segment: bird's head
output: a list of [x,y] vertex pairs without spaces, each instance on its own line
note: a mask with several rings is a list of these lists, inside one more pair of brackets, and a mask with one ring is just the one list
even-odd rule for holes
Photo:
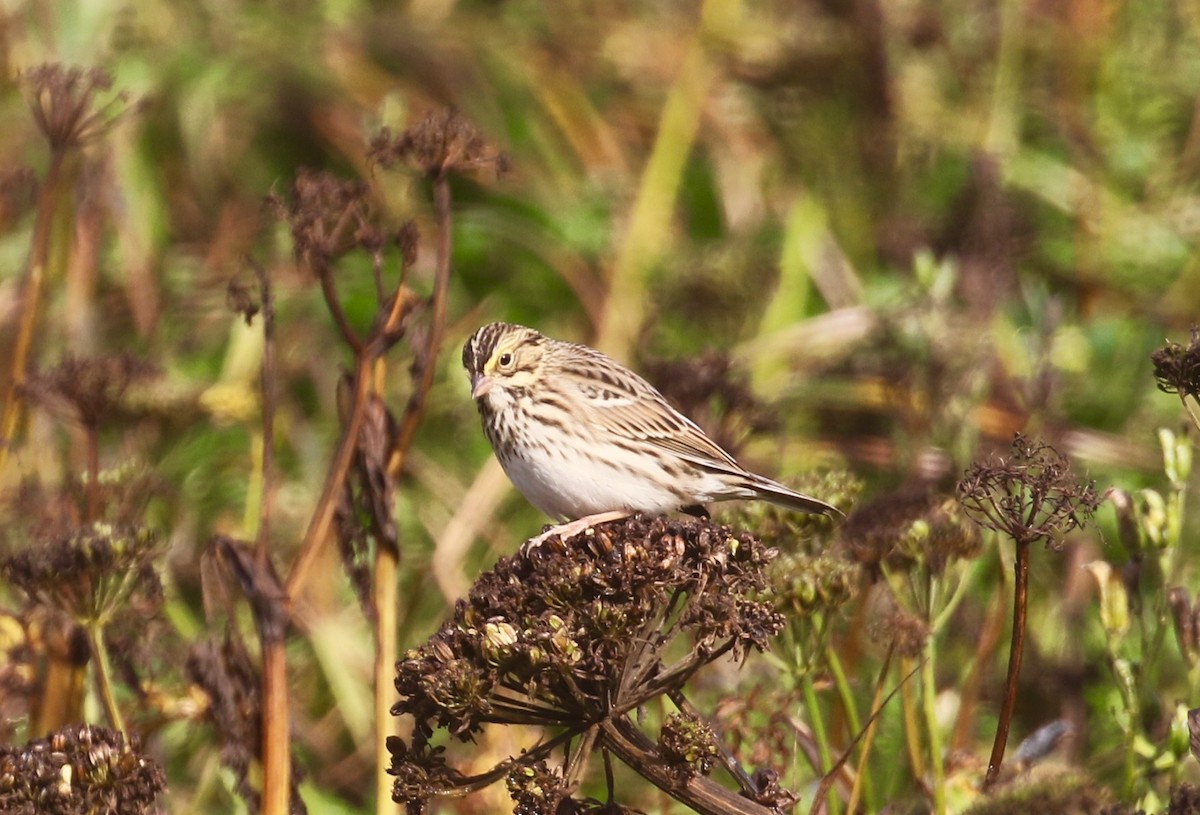
[[469,376],[474,400],[498,408],[513,400],[520,391],[532,388],[539,377],[547,341],[546,337],[534,330],[520,325],[496,322],[480,327],[463,346],[463,364]]

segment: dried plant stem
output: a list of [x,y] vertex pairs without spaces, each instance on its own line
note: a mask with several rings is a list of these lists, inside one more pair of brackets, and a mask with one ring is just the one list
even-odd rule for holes
[[334,516],[337,500],[345,482],[361,430],[370,383],[374,357],[364,349],[358,355],[353,379],[354,390],[348,419],[344,427],[315,511],[309,524],[299,553],[288,576],[285,588],[289,602],[293,602],[306,581],[308,573],[328,536]]
[[110,663],[103,643],[102,626],[98,623],[89,623],[85,628],[93,660],[97,688],[108,720],[113,729],[122,733],[126,732],[122,716],[116,702],[112,687]]
[[256,536],[256,558],[260,567],[265,567],[269,556],[274,438],[276,399],[274,299],[269,277],[261,264],[251,262],[259,284],[264,341],[260,380],[263,401],[262,416],[261,485],[258,529]]
[[391,800],[391,778],[387,772],[390,762],[390,753],[387,747],[387,741],[397,720],[391,715],[392,695],[387,691],[393,688],[398,652],[398,600],[397,577],[398,553],[392,547],[380,546],[377,552],[373,580],[373,601],[376,619],[374,677],[375,758],[376,812],[380,815],[398,812],[398,805]]
[[601,732],[601,746],[610,751],[638,773],[667,794],[704,815],[769,815],[778,811],[758,804],[702,776],[682,780],[673,774],[658,756],[657,747],[633,723],[623,716],[604,719],[598,725]]
[[394,478],[403,472],[406,456],[415,438],[416,431],[423,416],[428,394],[432,386],[446,319],[446,303],[451,271],[450,256],[452,244],[452,201],[449,180],[444,172],[434,178],[433,188],[435,211],[438,227],[434,289],[430,301],[431,318],[419,379],[406,405],[404,414],[400,422],[388,463],[388,474]]
[[29,264],[21,295],[19,326],[9,366],[8,385],[5,392],[3,413],[0,417],[0,471],[4,466],[20,420],[23,404],[20,392],[28,374],[30,351],[40,310],[43,288],[52,256],[62,265],[68,253],[64,250],[52,254],[51,245],[56,217],[60,208],[68,203],[67,195],[71,173],[67,172],[66,159],[69,152],[57,149],[52,151],[50,164],[39,196],[35,224],[31,242]]
[[[376,622],[375,703],[376,810],[380,814],[397,811],[391,799],[391,782],[387,772],[392,758],[387,745],[390,723],[394,722],[391,712],[395,667],[397,659],[398,603],[396,580],[400,552],[391,546],[378,545],[373,573],[373,591]],[[418,357],[421,361],[420,375],[399,424],[387,465],[389,477],[395,479],[401,474],[423,415],[436,370],[436,364],[444,333],[451,266],[452,229],[451,190],[447,173],[441,172],[434,178],[433,187],[435,209],[438,228],[435,279],[430,305],[431,317],[424,350]],[[391,318],[398,325],[402,298],[397,297]]]
[[289,696],[287,684],[286,659],[282,631],[276,637],[262,632],[263,688],[263,699],[261,728],[263,743],[263,769],[262,814],[267,815],[289,815],[291,779]]
[[48,657],[40,696],[36,699],[34,714],[31,718],[31,733],[48,734],[71,722],[81,720],[86,673],[86,665],[80,666],[62,654],[50,653]]
[[1016,540],[1013,622],[1013,627],[1004,700],[997,726],[996,734],[983,787],[988,790],[997,779],[1004,754],[1009,730],[1016,702],[1017,686],[1023,654],[1026,618],[1030,541]]

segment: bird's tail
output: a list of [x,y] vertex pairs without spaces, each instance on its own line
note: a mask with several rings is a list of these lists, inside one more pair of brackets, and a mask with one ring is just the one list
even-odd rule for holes
[[759,476],[751,476],[746,485],[760,498],[780,506],[807,513],[824,515],[833,518],[842,518],[845,514],[832,505],[813,497],[796,492],[772,480]]

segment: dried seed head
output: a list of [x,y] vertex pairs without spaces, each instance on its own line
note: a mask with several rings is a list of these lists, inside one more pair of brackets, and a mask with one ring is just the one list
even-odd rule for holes
[[1027,544],[1042,539],[1050,546],[1058,546],[1066,534],[1088,522],[1098,506],[1100,499],[1092,482],[1081,484],[1074,478],[1068,459],[1048,444],[1033,441],[1017,433],[1008,457],[995,456],[971,466],[957,486],[957,495],[965,512],[982,526],[1008,535],[1019,543]]
[[658,742],[659,752],[669,769],[683,781],[698,775],[708,776],[720,756],[716,734],[712,727],[693,716],[676,713],[668,716],[661,729]]
[[[477,581],[468,597],[458,603],[451,619],[421,648],[410,650],[399,663],[396,684],[400,697],[392,713],[411,715],[415,721],[412,747],[394,753],[393,773],[412,780],[402,766],[411,754],[426,758],[422,749],[438,728],[467,741],[488,722],[577,726],[602,720],[615,706],[637,704],[681,688],[696,669],[726,653],[742,656],[749,648],[761,648],[784,626],[784,616],[757,596],[767,588],[766,567],[776,554],[752,537],[706,521],[679,521],[638,517],[562,540],[552,537],[537,548],[503,560]],[[681,641],[692,646],[686,652],[675,646]]]
[[104,70],[67,67],[54,62],[35,67],[22,72],[20,79],[35,121],[53,150],[59,151],[73,147],[81,147],[101,137],[128,110],[125,94],[117,94],[102,102],[97,101],[111,89],[112,79]]
[[152,759],[142,753],[138,739],[101,727],[76,724],[61,728],[45,739],[36,739],[20,747],[0,745],[0,811],[8,813],[44,813],[48,815],[88,815],[101,812],[138,814],[154,811],[157,799],[166,786],[164,772]]
[[465,172],[487,166],[494,168],[499,174],[509,170],[509,159],[492,147],[477,128],[453,108],[429,115],[419,123],[396,136],[386,127],[371,141],[369,156],[376,164],[386,169],[401,163],[413,165],[427,176],[438,177],[450,172]]
[[31,375],[23,386],[23,390],[30,400],[69,420],[76,421],[86,427],[95,428],[106,418],[112,418],[123,408],[123,399],[131,386],[148,381],[159,374],[159,368],[152,363],[129,354],[86,357],[69,355],[53,367]]
[[981,551],[981,541],[977,527],[965,518],[956,502],[922,491],[904,490],[877,498],[856,508],[842,528],[840,539],[853,559],[873,571],[884,565],[893,570],[905,570],[921,565],[934,574],[941,574],[953,561],[974,558]]
[[527,765],[517,766],[506,776],[506,786],[515,804],[514,815],[557,815],[560,811],[560,804],[568,792],[560,775],[543,761]]
[[1166,345],[1153,352],[1151,356],[1154,367],[1154,375],[1159,389],[1167,393],[1176,393],[1183,397],[1189,396],[1200,397],[1200,327],[1193,326],[1191,330],[1191,340],[1187,346],[1182,346],[1169,340]]
[[117,612],[132,605],[144,610],[158,608],[162,601],[162,587],[152,563],[158,552],[159,536],[144,527],[116,526],[100,522],[77,528],[65,536],[36,542],[0,562],[0,575],[22,590],[33,602],[59,610],[81,623],[106,622]]

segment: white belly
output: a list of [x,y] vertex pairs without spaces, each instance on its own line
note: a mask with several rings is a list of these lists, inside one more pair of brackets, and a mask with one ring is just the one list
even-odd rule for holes
[[502,463],[506,473],[513,483],[534,506],[553,518],[561,520],[573,520],[587,515],[616,510],[656,514],[664,514],[679,508],[681,502],[674,492],[656,484],[663,477],[652,470],[645,461],[630,462],[596,461],[580,456],[567,456],[559,452],[537,455],[535,461],[518,453]]

